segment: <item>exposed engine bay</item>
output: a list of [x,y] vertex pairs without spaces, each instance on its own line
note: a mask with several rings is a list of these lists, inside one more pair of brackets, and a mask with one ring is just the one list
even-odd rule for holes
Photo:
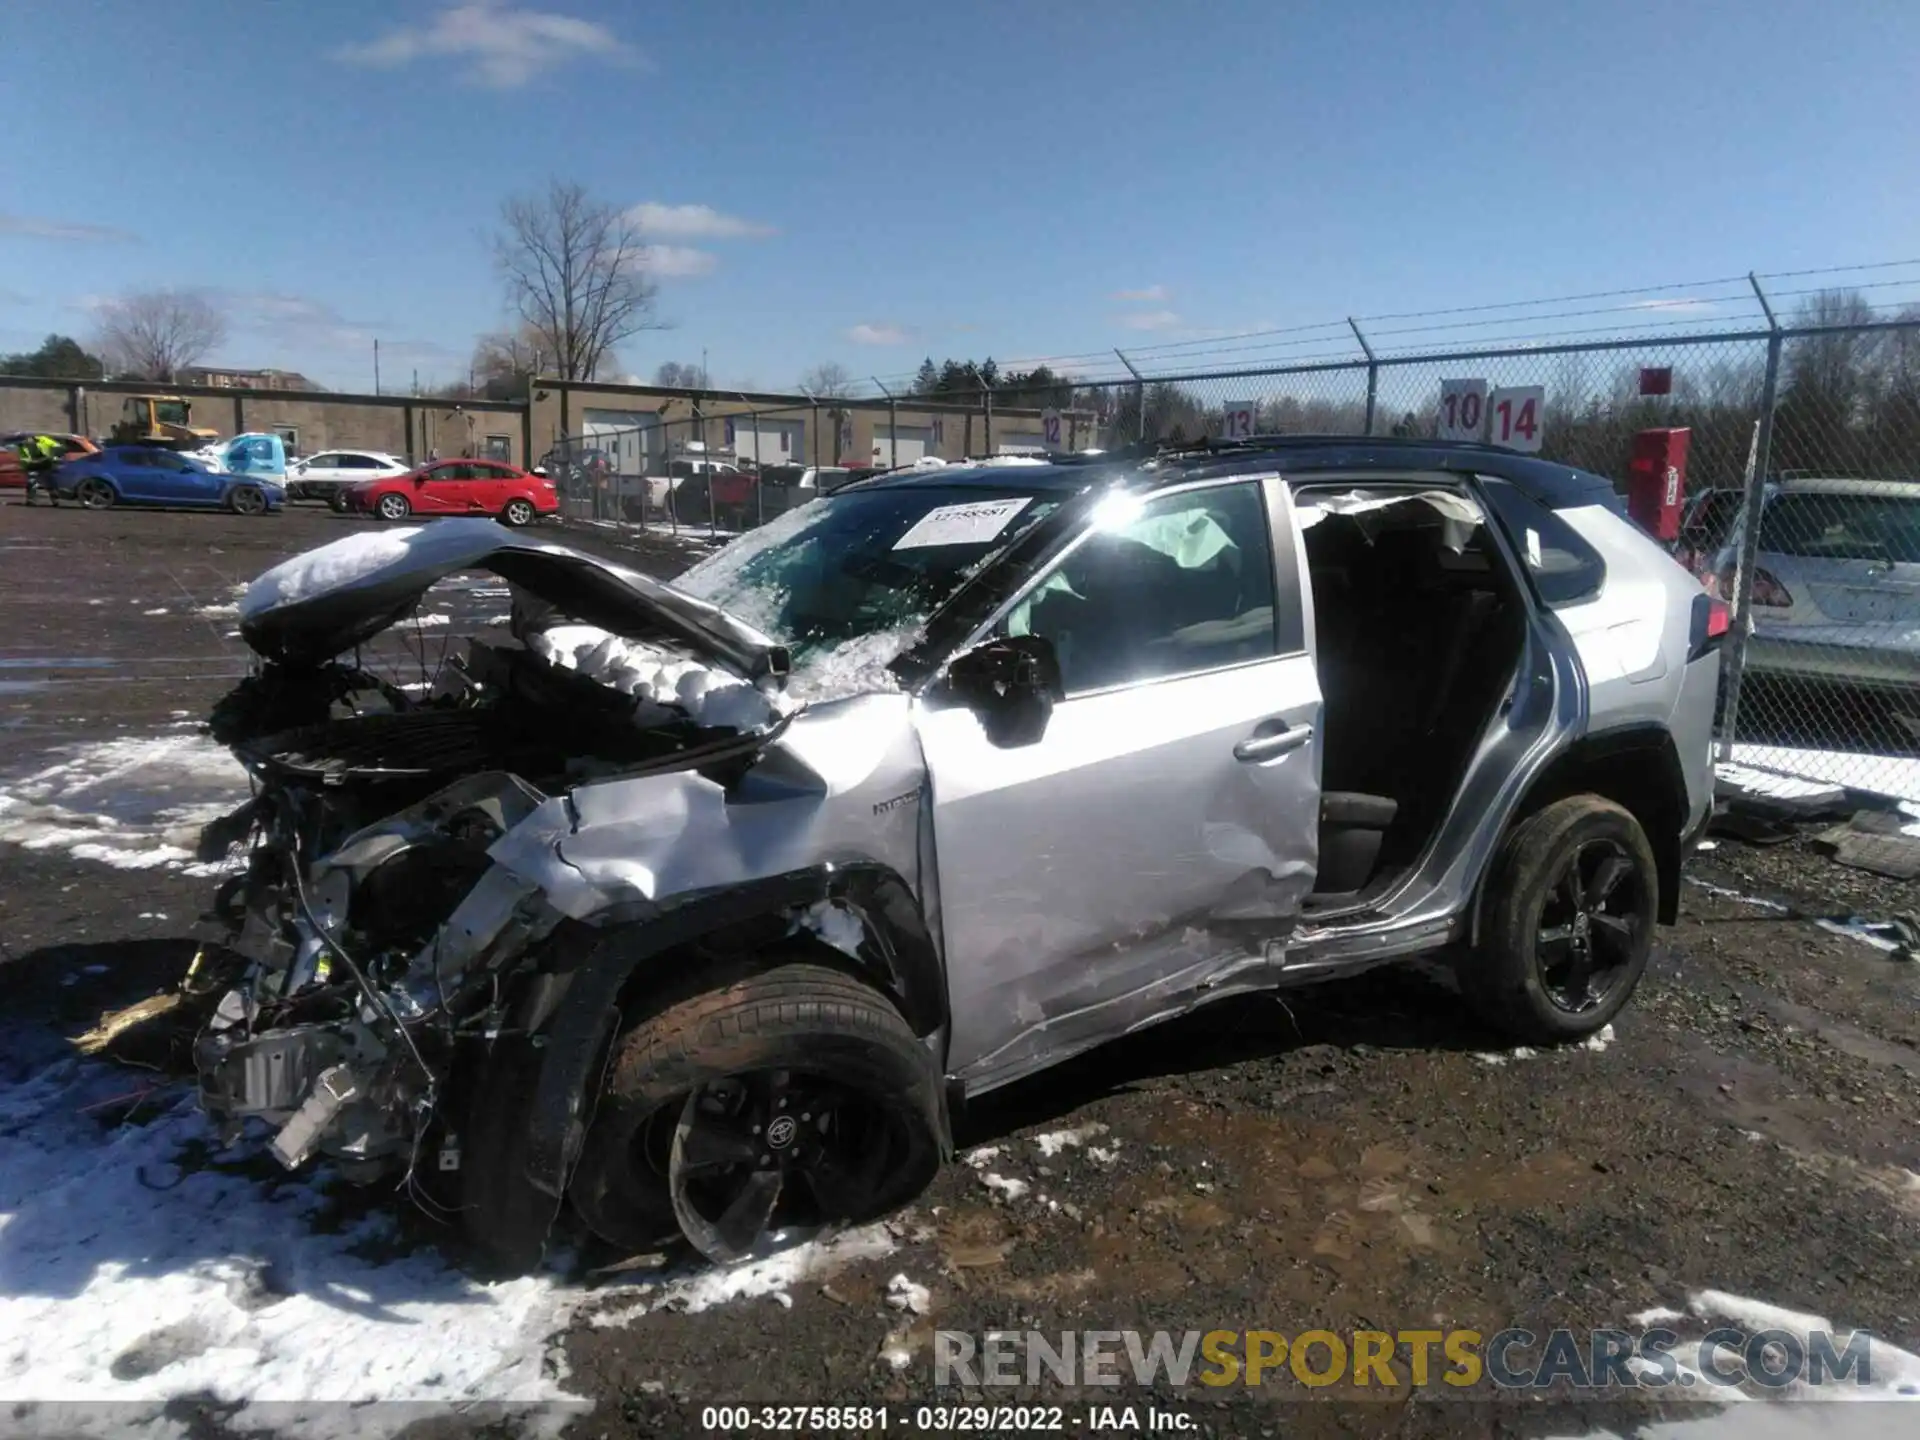
[[[253,775],[254,798],[202,834],[201,855],[212,860],[248,844],[244,871],[223,884],[214,906],[235,976],[194,1048],[204,1108],[231,1131],[251,1117],[274,1127],[273,1154],[290,1168],[322,1155],[357,1180],[418,1169],[431,1143],[434,1169],[458,1168],[458,1138],[439,1111],[454,1077],[511,1023],[530,1030],[557,1005],[566,977],[539,973],[539,945],[566,918],[537,883],[490,858],[489,850],[547,802],[592,781],[690,769],[721,779],[747,765],[786,723],[777,663],[723,667],[658,623],[640,640],[578,622],[580,616],[617,619],[630,637],[643,625],[562,584],[531,590],[513,580],[512,644],[470,640],[464,654],[444,657],[431,681],[405,690],[340,657],[316,662],[311,652],[345,636],[357,643],[414,607],[428,585],[483,550],[508,546],[487,568],[510,572],[515,559],[555,550],[507,540],[501,527],[474,521],[464,550],[451,524],[432,538],[445,553],[423,570],[418,553],[384,557],[388,568],[407,571],[383,589],[378,572],[355,593],[373,597],[343,623],[338,578],[311,597],[283,573],[307,555],[261,577],[242,609],[244,635],[268,659],[215,707],[211,728]],[[321,616],[318,631],[287,620],[303,607]]]

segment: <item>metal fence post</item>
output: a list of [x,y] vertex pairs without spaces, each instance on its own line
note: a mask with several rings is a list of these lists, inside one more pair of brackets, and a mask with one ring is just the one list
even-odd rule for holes
[[1724,658],[1725,699],[1717,755],[1722,762],[1731,758],[1739,712],[1750,623],[1749,618],[1771,449],[1783,339],[1779,323],[1755,275],[1748,277],[1768,322],[1769,332],[1766,365],[1751,467],[1746,482],[1732,608],[1732,642]]
[[1146,387],[1143,375],[1117,346],[1114,352],[1134,379],[1137,405],[1137,441],[1144,443],[1146,435]]
[[984,427],[984,446],[986,454],[990,456],[994,454],[992,390],[983,385]]
[[1355,319],[1349,316],[1348,323],[1366,358],[1367,364],[1367,384],[1365,402],[1364,434],[1372,437],[1374,430],[1379,367],[1375,355]]
[[755,501],[755,527],[765,524],[764,503],[764,481],[760,451],[760,432],[758,426],[758,412],[749,411],[748,419],[753,428],[753,455],[755,475],[754,485]]

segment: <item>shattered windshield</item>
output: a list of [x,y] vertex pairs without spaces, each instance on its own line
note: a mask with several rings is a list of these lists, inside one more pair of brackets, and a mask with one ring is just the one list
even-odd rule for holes
[[1066,495],[1007,487],[913,485],[853,491],[803,505],[730,545],[676,579],[674,588],[714,604],[789,647],[801,661],[861,636],[913,626],[927,618],[984,564],[1058,507]]

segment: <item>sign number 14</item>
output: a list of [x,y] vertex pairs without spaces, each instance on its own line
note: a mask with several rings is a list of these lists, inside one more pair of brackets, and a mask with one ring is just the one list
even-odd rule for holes
[[1488,400],[1488,437],[1491,442],[1502,447],[1525,452],[1538,452],[1541,447],[1544,405],[1544,386],[1506,387],[1493,391]]

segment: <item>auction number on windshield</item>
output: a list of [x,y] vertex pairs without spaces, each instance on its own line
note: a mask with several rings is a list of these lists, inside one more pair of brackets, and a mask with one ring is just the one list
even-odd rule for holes
[[1488,399],[1489,439],[1496,445],[1524,452],[1537,452],[1541,449],[1544,409],[1544,388],[1539,386],[1504,388],[1494,391]]

